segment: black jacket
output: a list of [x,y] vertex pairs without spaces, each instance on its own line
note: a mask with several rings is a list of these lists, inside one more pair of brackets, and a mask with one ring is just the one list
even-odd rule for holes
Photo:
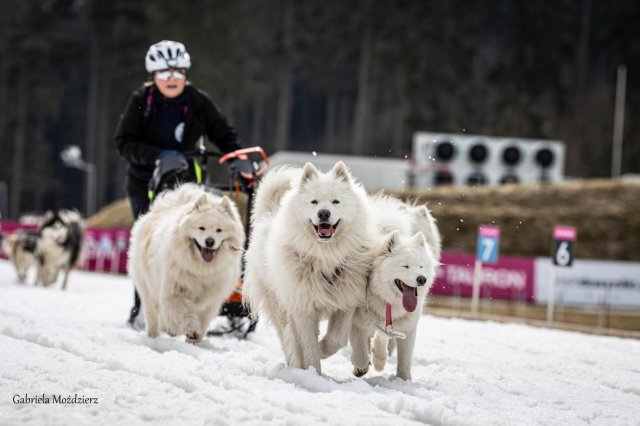
[[[138,197],[146,197],[148,184],[151,179],[156,160],[160,152],[164,149],[159,137],[160,127],[158,120],[155,102],[148,104],[149,90],[154,86],[146,85],[133,92],[129,99],[124,112],[121,116],[114,137],[117,150],[122,158],[128,162],[126,190],[128,194]],[[185,91],[187,109],[185,119],[185,126],[180,151],[187,151],[194,150],[197,142],[201,136],[205,135],[224,153],[231,152],[240,148],[236,131],[229,123],[207,94],[193,86],[186,84]]]

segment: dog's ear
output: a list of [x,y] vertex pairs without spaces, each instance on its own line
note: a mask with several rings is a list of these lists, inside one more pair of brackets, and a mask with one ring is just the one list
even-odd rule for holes
[[52,210],[48,210],[44,215],[40,224],[39,230],[40,229],[44,229],[43,228],[50,225],[54,222],[55,216],[54,212]]
[[422,206],[415,207],[413,211],[414,216],[416,217],[423,218],[427,218],[429,215],[428,208],[424,205],[420,205]]
[[395,230],[394,231],[387,235],[384,240],[382,247],[383,247],[383,253],[386,254],[391,253],[397,244],[399,237],[399,231]]
[[417,232],[412,238],[412,242],[415,244],[420,245],[425,245],[426,243],[426,239],[422,231]]
[[300,180],[301,185],[303,185],[310,180],[315,177],[319,174],[318,170],[312,163],[308,162],[304,165],[302,172],[301,181]]
[[348,183],[352,182],[351,181],[351,176],[347,167],[344,162],[340,161],[334,165],[334,166],[331,172],[333,176],[342,180]]
[[225,212],[235,217],[237,213],[233,203],[230,198],[226,195],[222,196],[221,205],[222,206]]
[[208,194],[204,193],[198,197],[193,204],[191,209],[192,211],[196,211],[200,209],[207,203],[208,199]]

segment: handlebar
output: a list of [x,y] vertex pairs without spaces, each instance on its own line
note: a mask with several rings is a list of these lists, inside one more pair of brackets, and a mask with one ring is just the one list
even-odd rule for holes
[[[222,165],[232,159],[239,159],[251,162],[252,166],[252,173],[248,173],[244,171],[240,171],[239,174],[245,179],[250,182],[254,181],[258,177],[259,177],[267,171],[269,166],[269,161],[264,151],[261,147],[255,146],[252,147],[241,149],[224,154],[214,151],[207,150],[203,148],[198,148],[192,151],[188,151],[181,153],[187,158],[201,158],[203,165],[206,165],[209,158],[218,158],[218,163]],[[251,154],[257,154],[260,156],[253,160],[250,158]],[[258,164],[263,161],[262,165]]]
[[182,153],[186,158],[190,158],[199,157],[204,159],[207,158],[219,158],[224,154],[218,153],[220,152],[211,151],[204,149],[197,149],[195,150],[182,152]]

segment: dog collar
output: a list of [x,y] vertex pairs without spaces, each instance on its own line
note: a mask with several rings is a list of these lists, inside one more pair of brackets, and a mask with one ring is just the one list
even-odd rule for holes
[[406,339],[406,334],[399,331],[393,329],[392,309],[392,305],[386,301],[385,314],[385,328],[381,327],[375,319],[372,319],[372,315],[369,308],[368,297],[368,290],[369,286],[367,283],[366,289],[366,293],[365,297],[366,303],[366,309],[370,319],[379,330],[391,338]]
[[386,303],[386,310],[385,327],[383,331],[390,337],[393,337],[401,339],[406,339],[406,334],[399,331],[393,329],[392,310],[392,306],[390,303]]

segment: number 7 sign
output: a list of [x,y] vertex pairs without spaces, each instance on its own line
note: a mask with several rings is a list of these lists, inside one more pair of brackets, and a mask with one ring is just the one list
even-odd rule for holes
[[473,315],[477,317],[479,298],[480,286],[482,278],[482,263],[497,263],[498,255],[500,232],[500,228],[496,226],[480,225],[478,232],[477,254],[474,268],[472,294],[472,304],[471,306]]
[[493,226],[481,225],[479,228],[477,248],[477,260],[484,263],[497,263],[499,247],[500,229],[498,226]]

